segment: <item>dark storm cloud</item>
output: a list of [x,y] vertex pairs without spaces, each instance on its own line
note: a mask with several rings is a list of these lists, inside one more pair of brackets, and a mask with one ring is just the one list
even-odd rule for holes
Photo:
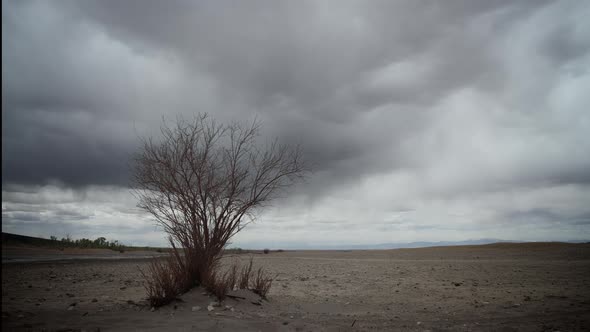
[[[79,2],[6,2],[3,17],[3,61],[5,65],[3,85],[3,143],[5,152],[3,183],[42,183],[48,180],[58,180],[72,185],[125,183],[128,177],[126,160],[135,146],[134,125],[148,122],[151,127],[160,115],[206,110],[222,118],[250,118],[253,113],[262,113],[269,134],[303,142],[309,151],[308,155],[318,170],[330,169],[344,178],[406,165],[403,155],[395,151],[391,157],[382,151],[413,131],[422,131],[428,119],[423,109],[404,110],[406,104],[430,104],[460,86],[484,80],[493,64],[485,55],[486,45],[461,31],[472,21],[485,14],[500,10],[523,15],[534,9],[501,1],[477,5],[459,2],[444,6],[430,4],[421,9],[413,2],[346,3],[336,7],[312,2],[257,2],[253,3],[129,1],[117,3],[83,1]],[[171,78],[181,84],[190,84],[191,77],[201,75],[217,87],[213,94],[202,97],[212,99],[218,108],[200,109],[190,93],[175,91],[169,101],[143,108],[156,89],[142,80],[160,81],[168,68],[154,68],[150,74],[142,71],[166,55],[178,60],[185,76]],[[401,110],[374,120],[364,120],[362,113],[393,104]],[[430,29],[425,21],[436,22],[442,28]]]
[[546,37],[542,44],[541,50],[556,63],[559,64],[570,61],[583,56],[588,53],[590,47],[590,43],[581,36],[579,36],[577,40],[575,33],[575,28],[572,24],[565,22],[561,24]]

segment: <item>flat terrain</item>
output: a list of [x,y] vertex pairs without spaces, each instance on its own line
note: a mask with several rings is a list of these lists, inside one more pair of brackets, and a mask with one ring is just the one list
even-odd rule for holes
[[[140,258],[120,260],[72,260],[18,263],[2,263],[2,331],[20,330],[153,331],[191,331],[195,330],[242,331],[392,330],[427,331],[590,331],[590,244],[530,243],[367,251],[292,251],[253,255],[256,266],[262,266],[276,277],[268,301],[259,302],[253,295],[241,294],[249,299],[230,299],[212,311],[206,308],[213,301],[198,288],[182,296],[182,300],[154,311],[146,304],[139,268],[146,266],[148,261]],[[247,262],[251,254],[224,257],[224,263]]]
[[149,258],[159,256],[165,256],[166,254],[155,251],[139,250],[129,250],[122,252],[106,249],[87,249],[65,248],[61,250],[57,249],[48,249],[32,247],[12,246],[2,247],[2,263],[18,263],[50,261],[81,260],[86,260],[90,259],[99,260],[113,260],[134,259]]

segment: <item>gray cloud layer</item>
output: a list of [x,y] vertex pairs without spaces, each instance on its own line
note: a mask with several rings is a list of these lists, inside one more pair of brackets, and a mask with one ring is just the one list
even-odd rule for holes
[[[127,161],[137,144],[137,136],[155,133],[161,118],[207,111],[222,120],[247,120],[256,115],[263,121],[265,134],[304,145],[315,175],[278,209],[267,213],[279,238],[286,227],[299,227],[302,238],[334,223],[356,225],[367,230],[367,236],[389,224],[388,239],[433,237],[433,232],[412,233],[411,227],[451,228],[446,237],[503,235],[499,228],[529,225],[546,225],[562,238],[588,231],[588,208],[579,202],[590,201],[590,115],[587,110],[590,81],[590,6],[580,1],[450,1],[443,3],[408,1],[314,1],[195,2],[129,1],[113,3],[97,1],[5,1],[2,5],[2,54],[3,228],[28,218],[43,222],[68,220],[55,205],[17,203],[14,193],[29,190],[37,201],[47,189],[58,196],[73,190],[79,194],[116,188],[123,193],[128,182]],[[92,214],[78,209],[86,204],[88,210],[105,209],[78,197],[67,213],[84,219]],[[504,198],[516,193],[531,199],[520,206]],[[566,197],[572,200],[563,207],[552,204]],[[345,234],[334,237],[334,241],[354,241]],[[44,216],[39,211],[50,206],[57,211]],[[243,240],[257,241],[253,234]]]

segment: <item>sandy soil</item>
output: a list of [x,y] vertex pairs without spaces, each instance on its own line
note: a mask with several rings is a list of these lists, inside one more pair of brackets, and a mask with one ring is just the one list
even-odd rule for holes
[[[182,296],[182,300],[154,311],[147,305],[138,268],[146,267],[146,259],[110,260],[73,260],[31,263],[4,263],[2,271],[2,331],[18,330],[105,331],[196,331],[204,330],[233,331],[401,330],[420,331],[590,331],[590,244],[501,244],[495,245],[372,251],[297,251],[254,255],[255,265],[265,267],[275,278],[268,301],[260,301],[252,294],[245,294],[246,300],[228,300],[209,312],[207,308],[214,300],[196,289]],[[251,255],[225,257],[226,264],[238,261],[245,263]]]

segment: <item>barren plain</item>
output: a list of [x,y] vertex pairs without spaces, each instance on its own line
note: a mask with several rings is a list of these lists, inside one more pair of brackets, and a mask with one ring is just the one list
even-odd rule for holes
[[540,243],[526,243],[363,251],[290,251],[255,254],[227,255],[223,260],[226,265],[236,261],[245,263],[253,256],[255,267],[262,266],[275,278],[267,301],[245,292],[236,293],[240,298],[228,299],[219,305],[199,287],[185,294],[174,303],[154,310],[147,303],[139,269],[147,267],[148,261],[143,254],[125,255],[109,254],[105,251],[66,253],[49,250],[28,251],[22,248],[3,248],[2,283],[2,331],[9,331],[348,331],[386,330],[392,331],[590,331],[590,244]]

